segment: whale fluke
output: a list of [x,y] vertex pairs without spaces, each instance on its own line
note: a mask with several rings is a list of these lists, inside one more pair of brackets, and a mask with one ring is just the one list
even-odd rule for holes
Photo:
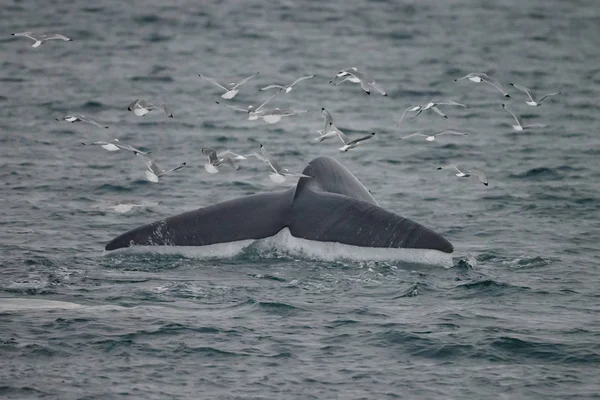
[[174,216],[136,228],[117,237],[106,245],[105,250],[113,250],[136,245],[201,246],[252,239],[261,239],[273,236],[287,227],[293,237],[323,242],[337,242],[343,244],[363,247],[429,249],[449,253],[453,252],[453,245],[440,235],[422,225],[381,208],[371,194],[353,174],[335,159],[328,157],[318,157],[310,162],[301,173],[310,177],[300,179],[295,187],[282,191],[245,196]]

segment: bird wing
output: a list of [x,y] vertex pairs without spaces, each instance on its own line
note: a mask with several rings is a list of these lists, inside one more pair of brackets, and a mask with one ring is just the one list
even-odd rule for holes
[[347,136],[339,129],[332,123],[330,123],[329,130],[334,131],[344,145],[348,144],[349,141]]
[[488,181],[486,175],[482,171],[474,170],[470,170],[466,172],[472,175],[476,175],[481,182],[485,185],[487,186],[488,185]]
[[218,153],[217,156],[219,158],[224,158],[227,156],[232,156],[232,159],[235,160],[241,160],[246,159],[246,157],[242,155],[237,154],[229,150],[225,150],[223,151]]
[[355,144],[357,144],[363,141],[365,141],[372,138],[375,134],[376,133],[372,133],[368,135],[360,138],[355,139],[348,143],[346,144],[349,146]]
[[253,112],[258,112],[267,104],[275,97],[281,92],[279,90],[272,95],[265,101],[255,109],[254,108]]
[[248,110],[240,107],[233,106],[228,104],[224,104],[217,101],[216,100],[216,104],[218,104],[228,108],[232,109],[236,111],[239,111],[248,113]]
[[297,79],[291,84],[289,86],[291,87],[300,82],[304,80],[310,79],[315,77],[316,75],[312,74],[314,75],[304,76]]
[[233,90],[237,88],[248,81],[249,80],[253,78],[259,74],[259,72],[256,73],[250,76],[243,79],[236,84],[230,89]]
[[447,114],[446,116],[439,108],[434,105],[429,108],[431,109],[439,115],[445,118],[447,118]]
[[136,106],[137,106],[140,101],[140,99],[137,99],[135,100],[131,103],[130,103],[128,107],[128,111],[133,111]]
[[554,96],[559,94],[562,92],[558,91],[560,92],[554,92],[546,94],[539,99],[538,102],[539,103],[540,103],[546,98],[550,96]]
[[456,81],[458,81],[470,78],[471,77],[475,76],[475,73],[470,73],[462,77],[454,79]]
[[533,99],[531,91],[527,88],[523,86],[516,84],[512,83],[508,83],[516,89],[521,91],[525,93],[530,99],[533,102],[535,102],[534,97]]
[[119,143],[115,141],[115,143],[111,143],[119,148],[130,151],[134,152],[136,154],[138,153],[142,155],[146,155],[152,153],[150,152],[145,152],[138,149],[132,146],[120,143]]
[[491,78],[486,75],[485,77],[481,77],[482,81],[491,85],[494,87],[503,94],[506,95],[508,94],[499,81],[493,78]]
[[106,145],[111,144],[111,143],[104,141],[95,141],[93,142],[82,142],[82,145]]
[[275,173],[282,174],[280,173],[284,171],[282,168],[275,160],[271,159],[271,157],[262,144],[260,146],[261,153],[263,157]]
[[259,90],[259,91],[263,91],[276,88],[277,89],[281,90],[285,89],[285,87],[281,85],[273,84],[274,85],[269,85],[260,89]]
[[225,157],[222,161],[228,164],[236,170],[239,170],[240,168],[240,166],[235,163],[230,157]]
[[186,162],[183,162],[178,166],[169,170],[160,172],[159,174],[154,173],[159,177],[163,176],[171,172],[173,172],[182,168],[186,166]]
[[217,153],[214,149],[208,148],[201,148],[201,152],[205,155],[207,155],[210,163],[212,164],[216,164],[219,160],[219,156],[218,158]]
[[415,133],[410,134],[406,136],[400,137],[398,138],[401,139],[406,139],[417,136],[426,137],[430,136],[429,135],[423,134],[419,132],[415,132]]
[[61,34],[50,34],[44,39],[48,40],[59,39],[57,40],[71,41],[71,39]]
[[432,101],[432,103],[439,105],[454,105],[466,108],[470,108],[466,105],[452,100],[446,100],[444,101]]
[[502,104],[503,109],[507,112],[514,118],[518,125],[523,126],[522,121],[523,120],[519,117],[510,109],[504,104]]
[[162,108],[166,116],[170,118],[173,118],[173,115],[169,108],[166,104],[162,104]]
[[104,126],[100,124],[92,119],[88,118],[83,115],[79,115],[81,116],[77,117],[80,121],[103,128],[108,128],[108,126]]
[[469,134],[452,130],[446,130],[444,131],[443,131],[434,135],[434,136],[443,135],[452,135],[465,136]]
[[35,37],[33,32],[28,31],[28,32],[13,33],[12,35],[16,37],[26,37],[36,41],[38,41],[38,38]]
[[215,80],[215,79],[199,74],[199,76],[200,78],[209,82],[221,88],[226,91],[227,91],[231,90],[227,88],[222,85]]

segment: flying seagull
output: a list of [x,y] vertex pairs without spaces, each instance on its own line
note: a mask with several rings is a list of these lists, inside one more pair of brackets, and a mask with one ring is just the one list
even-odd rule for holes
[[144,100],[140,99],[135,99],[128,107],[128,111],[132,111],[136,116],[143,116],[155,109],[162,109],[166,116],[173,119],[173,115],[167,105],[163,103],[164,104],[157,105],[151,104]]
[[361,87],[366,93],[370,95],[370,90],[372,88],[379,92],[382,96],[387,96],[387,93],[371,78],[363,73],[358,71],[355,67],[340,70],[336,75],[329,83],[333,83],[337,78],[345,78],[342,80],[335,84],[338,85],[343,82],[348,81],[355,83],[360,83]]
[[516,115],[515,113],[504,104],[502,104],[502,108],[513,117],[517,124],[512,126],[514,130],[519,131],[536,128],[543,128],[547,127],[547,125],[541,124],[538,123],[534,124],[523,125],[523,121],[521,117]]
[[222,98],[227,99],[231,99],[235,97],[239,90],[239,87],[245,83],[259,74],[258,72],[248,77],[247,77],[236,83],[230,83],[229,88],[217,82],[215,79],[199,74],[198,75],[201,79],[205,80],[219,87],[225,91],[225,93],[221,95]]
[[138,153],[142,155],[147,155],[152,152],[144,152],[131,146],[120,143],[118,139],[114,138],[112,142],[105,141],[83,142],[82,141],[82,145],[99,145],[103,148],[108,151],[117,151],[121,149],[127,150],[133,152],[134,154]]
[[71,123],[78,122],[83,122],[88,124],[95,125],[95,126],[108,129],[110,127],[102,125],[92,119],[88,118],[83,115],[73,116],[68,115],[61,118],[56,118],[57,122],[63,120]]
[[258,119],[262,112],[264,107],[275,97],[281,92],[277,91],[265,101],[261,104],[258,107],[254,105],[250,105],[246,108],[239,107],[227,104],[220,103],[219,101],[216,101],[216,104],[218,104],[236,111],[244,112],[248,114],[248,120],[254,120]]
[[498,80],[490,77],[484,73],[471,73],[467,75],[460,78],[454,79],[456,83],[456,81],[467,79],[473,82],[478,83],[483,82],[489,84],[502,93],[505,97],[510,98],[510,96]]
[[31,39],[35,41],[32,47],[36,48],[40,46],[44,42],[50,40],[56,40],[71,41],[73,40],[61,34],[55,34],[57,33],[51,34],[40,33],[28,32],[22,32],[20,33],[13,33],[12,36],[19,37],[26,37]]
[[315,138],[315,141],[323,141],[323,140],[336,137],[338,128],[333,124],[333,119],[331,115],[325,108],[321,108],[323,119],[324,117],[324,126],[322,130],[317,130],[320,135],[319,137]]
[[437,136],[444,135],[448,135],[465,136],[469,134],[452,130],[446,130],[441,132],[431,135],[424,134],[419,132],[413,133],[406,136],[400,137],[397,139],[406,139],[417,136],[424,137],[426,141],[434,141]]
[[260,155],[256,153],[250,154],[263,161],[268,163],[273,172],[269,174],[271,180],[276,183],[283,183],[288,176],[293,177],[305,177],[309,178],[311,177],[303,174],[288,173],[290,172],[287,168],[283,168],[278,162],[271,157],[262,144],[260,144],[260,149],[261,153]]
[[280,91],[285,91],[285,93],[289,93],[293,88],[293,86],[300,82],[304,80],[310,79],[315,77],[316,75],[312,74],[314,75],[304,76],[299,78],[289,85],[285,86],[275,84],[264,87],[260,89],[259,90],[259,91],[263,91],[271,89],[277,89]]
[[204,166],[207,172],[214,174],[219,172],[218,168],[224,164],[228,164],[236,170],[240,170],[240,166],[235,163],[234,160],[244,160],[247,158],[245,156],[239,155],[228,150],[218,153],[214,149],[206,148],[202,148],[201,151],[203,154],[208,156],[209,163],[205,164]]
[[539,98],[540,99],[536,101],[533,97],[531,90],[523,86],[517,84],[511,83],[508,84],[514,87],[514,88],[519,90],[523,92],[529,97],[530,101],[526,101],[526,104],[536,107],[542,105],[543,100],[547,98],[548,97],[557,95],[561,93],[561,91],[548,93]]
[[186,166],[186,162],[182,163],[178,166],[169,170],[165,170],[159,167],[157,163],[152,159],[146,157],[137,151],[133,153],[141,156],[145,163],[147,167],[145,174],[148,181],[155,183],[159,182],[159,178],[169,173],[180,169]]
[[[335,128],[335,132],[340,139],[344,145],[338,149],[342,152],[346,152],[350,149],[356,147],[362,143],[362,142],[372,138],[375,134],[375,131],[366,136],[352,140],[351,140],[339,129]],[[334,124],[329,124],[332,125]]]
[[464,104],[451,100],[441,101],[432,100],[424,105],[414,106],[407,109],[409,111],[417,111],[416,115],[410,118],[411,119],[417,118],[423,111],[430,110],[445,118],[449,118],[436,106],[441,105],[452,105],[459,106],[464,108],[468,108],[468,106]]
[[480,181],[486,186],[488,186],[488,183],[486,175],[483,172],[479,171],[469,170],[465,172],[458,166],[454,164],[448,164],[450,165],[441,166],[437,168],[438,170],[445,169],[451,169],[455,170],[456,174],[456,176],[460,177],[464,177],[477,176]]

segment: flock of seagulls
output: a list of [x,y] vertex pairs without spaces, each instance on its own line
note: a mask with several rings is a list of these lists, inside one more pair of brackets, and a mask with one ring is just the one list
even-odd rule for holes
[[[227,166],[237,171],[241,168],[240,163],[252,158],[268,164],[270,170],[269,177],[274,183],[283,183],[287,177],[309,177],[300,173],[292,173],[271,156],[264,146],[260,143],[260,153],[255,152],[243,155],[235,153],[229,150],[219,151],[209,148],[202,148],[201,153],[208,158],[204,167],[207,172],[213,174],[218,173],[221,167]],[[259,105],[252,104],[245,107],[216,101],[216,103],[234,111],[247,113],[249,120],[262,120],[269,124],[275,124],[285,117],[289,117],[307,112],[309,110],[270,108],[267,106],[277,95],[290,93],[299,83],[317,77],[313,74],[299,77],[287,85],[273,84],[260,88],[259,91],[276,91]],[[156,183],[161,178],[186,166],[186,161],[170,169],[163,169],[149,156],[151,152],[144,152],[132,146],[121,143],[117,138],[109,141],[94,141],[81,143],[87,146],[97,145],[108,151],[126,150],[142,158],[146,166],[145,175],[148,181]],[[338,150],[345,152],[357,147],[375,136],[375,132],[351,139],[335,125],[331,113],[324,108],[320,108],[324,122],[315,141],[319,143],[329,139],[339,139],[342,145]],[[371,77],[354,67],[340,69],[328,83],[338,86],[344,82],[357,83],[366,94],[370,95],[372,90],[383,96],[388,96],[387,92]],[[401,124],[407,113],[414,113],[409,119],[415,119],[429,110],[434,114],[447,119],[448,117],[439,106],[451,106],[469,108],[467,105],[453,100],[431,100],[424,104],[413,105],[404,109],[396,127]],[[220,98],[232,101],[246,83],[258,76],[259,71],[236,82],[221,84],[215,79],[198,73],[201,80],[211,83],[222,91]],[[166,104],[152,104],[142,99],[136,99],[128,105],[127,110],[140,117],[154,110],[162,110],[166,117],[173,118],[173,114]],[[457,82],[467,80],[471,82],[488,84],[507,98],[512,97],[498,80],[483,73],[475,72],[453,80]],[[54,33],[44,33],[22,32],[11,34],[16,37],[24,37],[34,40],[32,47],[36,48],[45,42],[51,40],[71,41],[69,37]],[[457,177],[466,178],[474,176],[487,187],[488,183],[485,172],[466,169],[456,164],[439,166],[437,170],[451,170]],[[420,137],[431,143],[441,136],[466,136],[467,133],[454,130],[445,130],[435,133],[416,132],[397,138],[403,140]],[[548,93],[536,99],[529,88],[513,83],[508,84],[527,96],[526,104],[533,107],[540,107],[546,98],[559,95],[561,91]],[[525,124],[522,118],[502,102],[502,109],[513,117],[515,124],[511,127],[517,131],[547,127],[541,123]],[[57,119],[59,121],[85,123],[104,129],[109,127],[83,115],[68,115]],[[122,209],[130,209],[134,207],[133,203],[129,205],[115,204]]]

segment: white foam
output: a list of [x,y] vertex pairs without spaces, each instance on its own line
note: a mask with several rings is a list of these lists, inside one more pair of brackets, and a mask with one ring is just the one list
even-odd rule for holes
[[82,307],[82,305],[68,302],[38,299],[16,298],[0,298],[0,311],[16,311],[29,310],[52,309],[70,309]]
[[336,242],[321,242],[293,237],[287,227],[271,237],[258,240],[246,240],[202,246],[136,246],[118,250],[125,252],[169,254],[179,254],[193,258],[227,258],[236,256],[248,249],[256,249],[262,252],[275,251],[282,252],[295,258],[299,257],[327,261],[345,260],[358,261],[397,261],[411,263],[442,266],[448,268],[453,266],[452,254],[430,249],[381,248],[348,245]]

